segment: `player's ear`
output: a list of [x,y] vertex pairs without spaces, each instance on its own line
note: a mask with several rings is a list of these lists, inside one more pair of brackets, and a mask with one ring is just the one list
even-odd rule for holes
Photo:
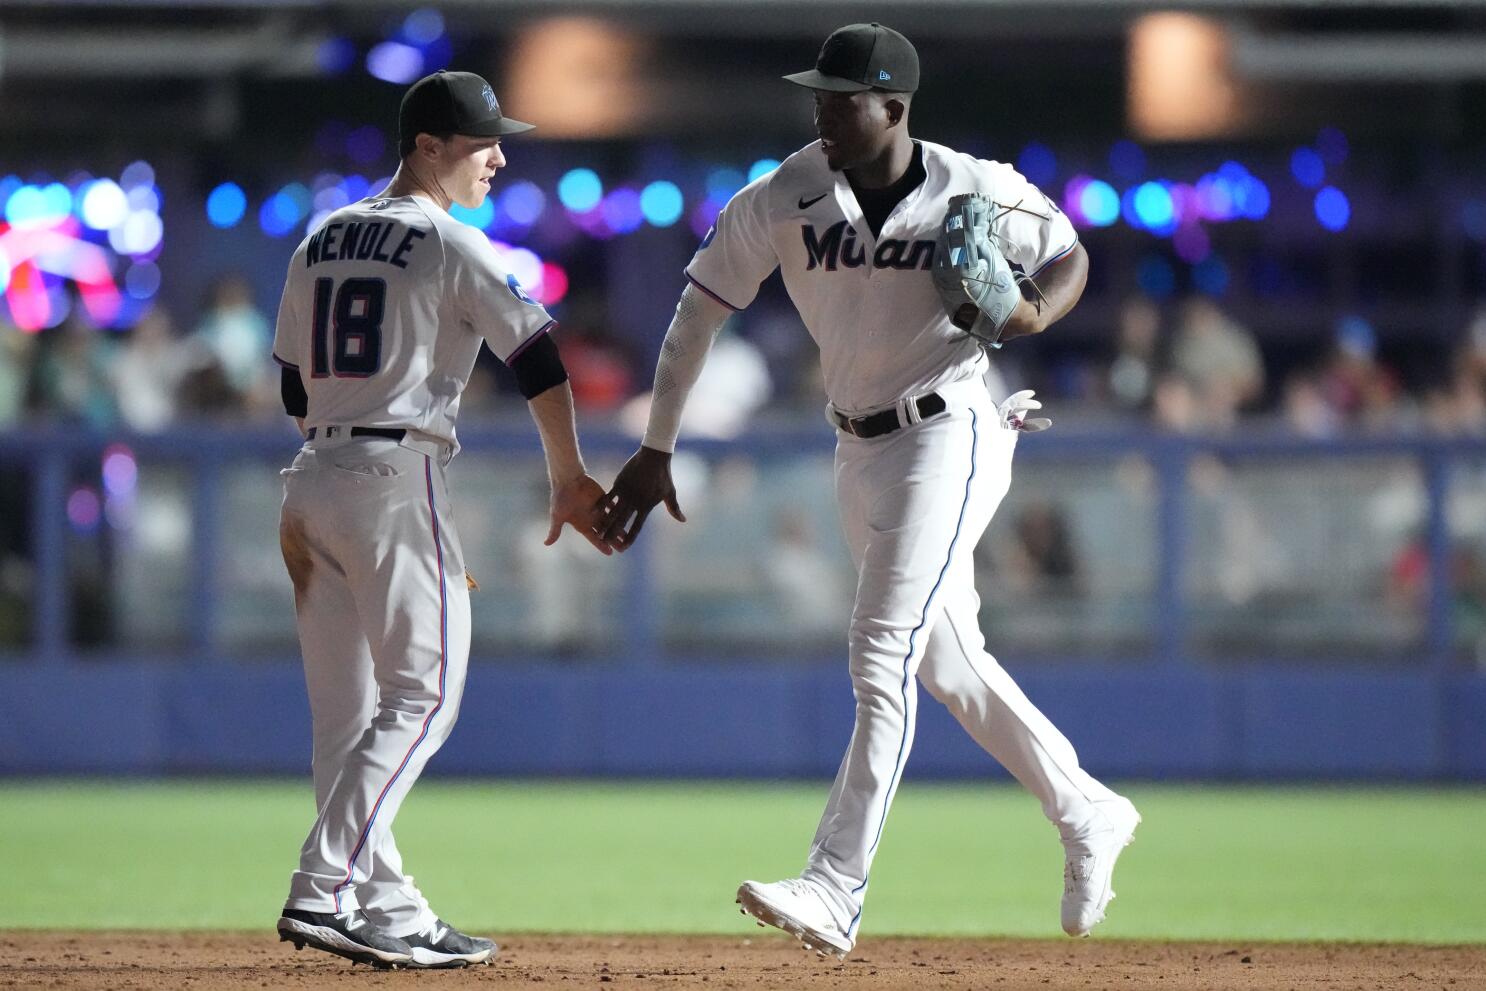
[[889,126],[897,126],[901,124],[907,115],[907,104],[901,99],[895,96],[884,101],[884,108]]
[[415,144],[417,152],[425,161],[432,163],[439,161],[442,150],[442,143],[439,138],[434,135],[421,131],[415,138]]

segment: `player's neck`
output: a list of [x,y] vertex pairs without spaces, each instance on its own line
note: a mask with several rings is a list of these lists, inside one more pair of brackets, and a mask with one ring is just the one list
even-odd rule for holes
[[854,186],[865,189],[883,189],[900,180],[908,170],[913,158],[913,142],[905,132],[897,138],[875,159],[856,167],[846,170],[847,177]]
[[404,165],[400,165],[392,180],[381,195],[388,197],[415,196],[426,199],[442,209],[447,211],[453,201],[436,188],[431,188],[414,172]]

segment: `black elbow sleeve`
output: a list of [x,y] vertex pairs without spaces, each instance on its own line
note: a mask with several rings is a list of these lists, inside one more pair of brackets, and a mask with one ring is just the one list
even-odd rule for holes
[[549,333],[544,332],[512,361],[509,366],[515,375],[520,393],[529,401],[549,389],[568,380],[568,375],[562,363],[558,348]]
[[283,365],[281,369],[281,396],[285,411],[290,417],[307,417],[307,394],[298,369]]

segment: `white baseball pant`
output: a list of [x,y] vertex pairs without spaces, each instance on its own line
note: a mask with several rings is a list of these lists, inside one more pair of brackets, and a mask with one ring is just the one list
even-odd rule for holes
[[970,735],[1040,800],[1044,812],[1066,839],[1077,838],[1093,824],[1091,803],[1115,796],[1080,767],[1073,746],[1029,700],[983,646],[972,553],[1009,487],[1017,432],[1003,424],[980,379],[940,388],[948,412],[880,437],[862,439],[841,432],[836,453],[836,489],[845,536],[860,579],[849,634],[850,671],[856,700],[856,724],[809,854],[804,876],[822,884],[845,931],[855,939],[874,855],[913,741],[917,702],[916,676],[949,709]]
[[316,912],[365,911],[373,924],[398,937],[421,930],[435,918],[404,868],[390,829],[401,803],[456,721],[466,675],[470,638],[470,608],[462,554],[453,522],[442,460],[381,437],[309,441],[286,471],[281,531],[285,560],[295,584],[297,617],[313,724],[313,773],[318,813],[292,877],[287,907]]

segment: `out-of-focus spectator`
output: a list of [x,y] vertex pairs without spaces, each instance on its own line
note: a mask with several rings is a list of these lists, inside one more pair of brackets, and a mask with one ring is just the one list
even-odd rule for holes
[[188,343],[195,363],[183,387],[183,401],[199,413],[258,414],[278,410],[278,377],[270,358],[273,333],[267,318],[254,307],[249,284],[240,275],[227,275],[218,280],[210,290],[206,312]]
[[1187,384],[1195,404],[1196,426],[1200,429],[1221,430],[1232,427],[1239,411],[1260,398],[1264,385],[1264,370],[1260,351],[1251,333],[1228,317],[1207,297],[1194,297],[1184,302],[1172,352],[1172,371]]
[[124,421],[130,428],[143,432],[159,431],[169,425],[175,416],[177,391],[187,357],[175,334],[168,313],[156,306],[140,320],[121,349],[113,368],[118,407]]
[[1027,506],[1015,520],[1013,538],[1000,555],[997,577],[1029,595],[1054,598],[1067,598],[1079,595],[1082,587],[1082,572],[1067,514],[1063,507],[1055,503],[1043,502]]
[[797,510],[789,509],[774,514],[770,551],[764,565],[765,576],[775,596],[777,607],[790,631],[810,635],[832,635],[846,632],[843,617],[849,609],[854,588],[850,588],[849,576],[824,553],[813,535],[807,518]]
[[633,373],[624,351],[604,334],[591,330],[567,330],[562,337],[561,352],[563,363],[568,372],[576,409],[586,412],[608,412],[616,409],[631,397],[634,391]]
[[[726,324],[712,346],[705,364],[691,392],[685,415],[681,423],[681,436],[726,439],[738,436],[772,395],[772,384],[765,359],[759,349],[747,340],[731,333]],[[620,421],[632,433],[643,434],[648,418],[650,395],[647,391],[625,406]]]
[[1118,313],[1117,352],[1108,370],[1107,389],[1110,399],[1117,408],[1131,412],[1144,412],[1151,404],[1155,394],[1158,372],[1158,353],[1161,320],[1160,311],[1148,297],[1139,294],[1126,300]]
[[1328,404],[1342,420],[1351,426],[1376,431],[1396,430],[1407,417],[1407,410],[1400,405],[1403,398],[1397,376],[1377,360],[1377,337],[1372,325],[1360,317],[1348,316],[1338,322],[1333,350],[1321,375],[1321,388]]
[[24,333],[9,323],[0,318],[0,427],[8,427],[17,424],[25,411],[27,394],[31,375],[31,367],[36,335]]
[[1198,403],[1192,388],[1187,380],[1177,375],[1168,373],[1161,376],[1156,380],[1152,395],[1152,414],[1155,424],[1162,429],[1177,432],[1193,432],[1201,429],[1205,426]]
[[1486,434],[1486,304],[1477,308],[1466,330],[1465,336],[1455,354],[1449,380],[1426,391],[1423,397],[1423,412],[1426,424],[1432,431],[1448,434]]
[[1296,433],[1306,437],[1323,438],[1335,436],[1341,429],[1343,420],[1328,402],[1320,381],[1313,373],[1297,372],[1286,380],[1283,398],[1283,419],[1287,427]]
[[71,423],[82,423],[103,430],[115,423],[117,412],[114,401],[112,366],[116,353],[112,342],[78,316],[72,314],[59,327],[39,333],[29,392],[29,407],[42,416]]

